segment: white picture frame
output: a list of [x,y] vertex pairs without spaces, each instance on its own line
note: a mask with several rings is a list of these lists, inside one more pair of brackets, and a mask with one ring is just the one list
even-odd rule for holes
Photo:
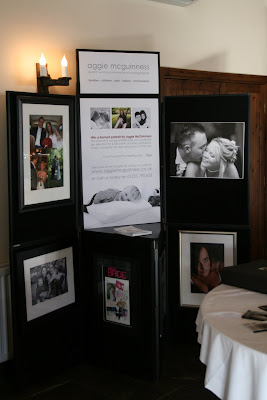
[[[221,283],[220,276],[220,268],[232,266],[236,264],[237,243],[237,232],[201,231],[193,231],[179,230],[179,237],[180,271],[180,306],[199,307],[206,293],[214,287]],[[203,256],[209,258],[209,271],[213,273],[207,277],[202,275],[209,273],[202,271],[205,267],[196,266],[193,259],[197,256],[197,245],[199,250],[205,247],[208,255]],[[196,278],[195,270],[201,268],[203,269],[200,273],[200,277]]]
[[[73,250],[71,246],[67,248],[40,255],[39,256],[23,260],[26,303],[26,308],[27,322],[62,308],[75,302],[74,272],[73,265]],[[42,270],[43,266],[47,269],[57,268],[57,273],[64,274],[64,280],[65,289],[57,292],[51,295],[51,290],[49,294],[45,293],[46,287],[43,293],[42,300],[37,302],[37,287],[39,277],[42,281]],[[57,264],[59,263],[64,266],[64,272],[58,270]]]

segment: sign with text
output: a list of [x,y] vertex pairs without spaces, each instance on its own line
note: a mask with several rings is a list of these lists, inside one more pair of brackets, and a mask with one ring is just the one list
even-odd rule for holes
[[126,98],[81,98],[80,103],[81,143],[83,185],[84,229],[112,226],[158,222],[160,221],[159,129],[158,99]]
[[78,81],[80,86],[78,91],[81,94],[151,94],[159,95],[159,53],[118,52],[93,51],[89,50],[77,50],[79,70],[78,68],[79,77]]

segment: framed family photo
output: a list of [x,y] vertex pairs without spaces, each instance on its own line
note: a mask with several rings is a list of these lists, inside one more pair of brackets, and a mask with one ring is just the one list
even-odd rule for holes
[[71,104],[67,99],[63,101],[52,97],[44,99],[40,98],[18,97],[19,157],[20,161],[19,168],[19,193],[20,211],[30,206],[40,204],[71,199],[71,177],[70,154],[70,133],[73,128],[74,121],[71,120],[71,114],[70,110]]
[[[77,159],[78,139],[75,133],[75,96],[51,95],[47,96],[34,93],[14,92],[6,92],[7,108],[8,175],[9,191],[9,226],[10,240],[12,244],[35,241],[37,239],[44,239],[54,234],[65,235],[69,232],[71,233],[76,225],[76,198],[78,190],[77,167]],[[38,222],[39,226],[37,234],[35,227]]]
[[73,250],[71,246],[67,248],[47,253],[31,258],[24,259],[23,262],[25,289],[27,322],[71,304],[75,302],[74,274],[73,263]]
[[205,294],[221,283],[221,273],[223,268],[235,265],[237,260],[237,232],[187,231],[182,229],[179,233],[180,272],[180,306],[199,306],[204,298]]

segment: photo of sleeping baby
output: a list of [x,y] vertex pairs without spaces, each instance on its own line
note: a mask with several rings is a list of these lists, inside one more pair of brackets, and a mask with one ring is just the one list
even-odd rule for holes
[[67,272],[66,263],[66,257],[60,259],[37,266],[30,269],[31,287],[32,306],[37,304],[48,300],[58,296],[64,293],[68,292]]
[[90,123],[91,129],[110,129],[111,125],[110,120],[111,122],[110,113],[110,108],[105,108],[101,107],[103,108],[90,108]]
[[141,191],[137,185],[126,185],[128,186],[116,187],[110,187],[100,190],[84,199],[83,209],[84,213],[84,225],[85,229],[98,227],[113,226],[143,223],[146,221],[146,223],[153,222],[160,217],[160,188],[151,189],[143,184]]
[[[141,199],[141,195],[140,191],[137,186],[129,185],[122,190],[111,188],[97,192],[93,196],[87,204],[84,204],[84,212],[88,213],[87,207],[93,204],[107,203],[115,201],[121,201],[136,202]],[[149,196],[148,201],[152,206],[160,206],[160,196],[159,189],[155,189],[153,195]]]

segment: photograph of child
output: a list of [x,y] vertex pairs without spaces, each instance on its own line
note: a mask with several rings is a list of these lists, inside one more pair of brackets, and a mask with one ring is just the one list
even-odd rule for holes
[[139,190],[136,186],[132,185],[129,185],[122,190],[111,188],[101,191],[97,192],[91,199],[88,204],[84,204],[84,212],[88,212],[87,210],[87,206],[94,204],[106,203],[114,201],[129,201],[134,202],[141,199],[141,194]]
[[110,121],[111,120],[110,115],[110,108],[90,108],[90,121],[91,129],[109,129],[111,128]]
[[121,128],[123,129],[127,128],[131,128],[131,108],[112,108],[112,128],[115,129]]

